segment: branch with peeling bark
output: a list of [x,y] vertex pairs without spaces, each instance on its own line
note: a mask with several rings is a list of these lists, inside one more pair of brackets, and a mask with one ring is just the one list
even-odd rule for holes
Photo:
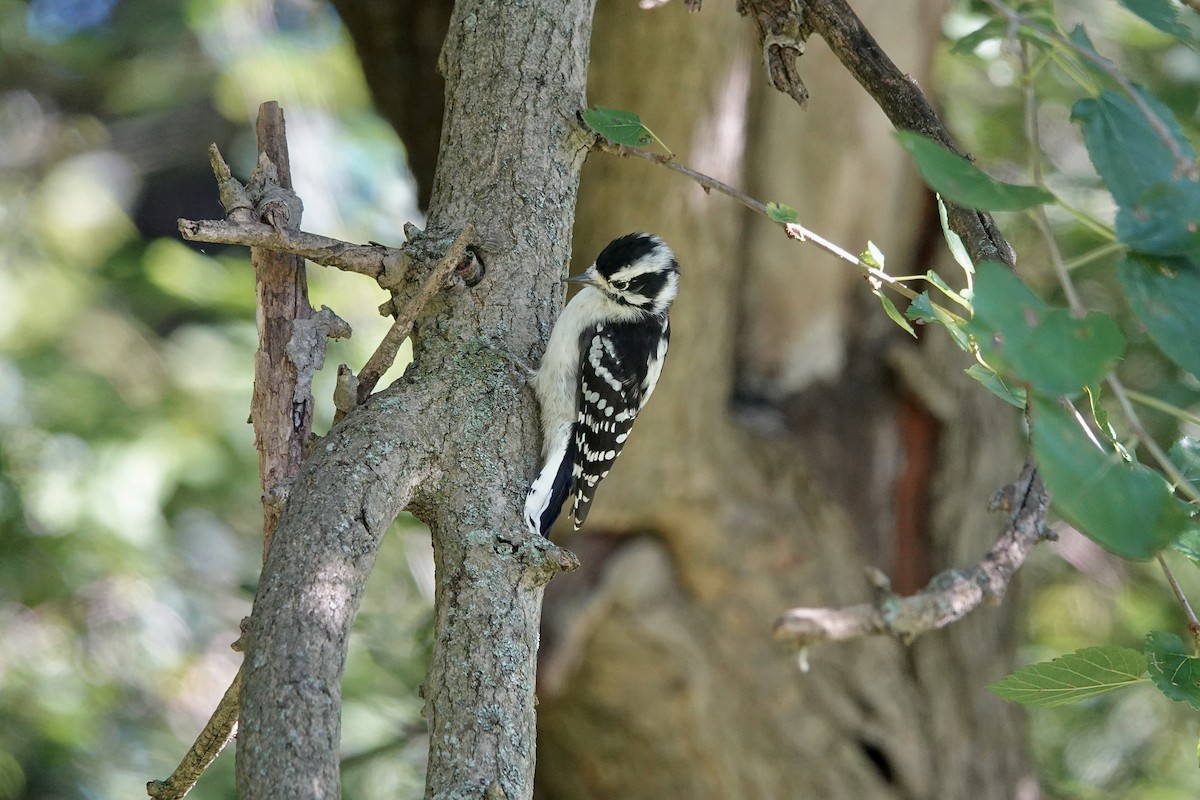
[[[411,289],[414,261],[407,246],[394,249],[377,243],[355,244],[297,229],[301,204],[289,188],[280,187],[277,167],[264,151],[259,167],[245,187],[237,181],[215,144],[208,150],[227,220],[177,220],[180,233],[184,240],[247,246],[259,251],[298,258],[301,270],[304,260],[370,277],[396,297]],[[475,285],[483,276],[483,264],[472,246],[475,242],[474,226],[467,224],[451,242],[436,266],[395,314],[395,322],[357,377],[347,365],[340,365],[335,393],[335,423],[370,396],[383,374],[391,367],[401,344],[410,335],[414,321],[426,303],[440,290]],[[325,307],[318,314],[322,335],[316,339],[349,337],[350,327]],[[426,236],[421,230],[410,224],[404,227],[410,244]],[[317,356],[300,360],[318,370],[323,363],[324,345]],[[312,368],[302,374],[305,392],[311,384]],[[283,500],[265,489],[265,494],[278,506]],[[384,310],[398,307],[394,299]],[[305,349],[313,349],[313,343],[306,340]],[[298,333],[312,328],[301,326]]]
[[377,281],[383,289],[393,289],[403,284],[407,261],[403,250],[374,243],[361,245],[299,230],[297,226],[268,224],[254,209],[262,204],[235,178],[216,145],[209,146],[210,162],[217,180],[222,204],[228,216],[226,220],[178,220],[178,227],[182,238],[189,241],[257,247],[301,257],[320,265],[365,275]]
[[900,597],[891,592],[886,577],[874,570],[869,576],[877,591],[876,602],[844,608],[792,608],[776,623],[775,638],[798,647],[884,634],[894,636],[906,644],[922,633],[939,629],[960,619],[983,603],[998,603],[1003,597],[1012,579],[1036,544],[1050,535],[1045,525],[1048,496],[1035,468],[1028,463],[1018,480],[998,492],[992,503],[993,510],[1009,512],[1009,519],[1001,535],[981,561],[967,568],[947,570],[935,576],[923,590],[907,597]]

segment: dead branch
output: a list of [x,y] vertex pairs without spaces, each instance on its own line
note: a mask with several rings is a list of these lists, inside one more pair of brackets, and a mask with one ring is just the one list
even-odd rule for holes
[[468,222],[463,228],[441,259],[402,310],[398,312],[393,324],[376,350],[364,366],[358,377],[356,395],[359,406],[365,402],[382,376],[392,365],[399,347],[409,335],[419,312],[437,292],[445,287],[451,276],[471,254],[467,249],[474,239],[475,227]]
[[147,783],[147,794],[155,800],[181,800],[194,786],[213,761],[236,736],[242,671],[240,667],[230,686],[223,696],[209,721],[172,775],[165,781],[151,781]]
[[875,570],[871,577],[878,594],[876,602],[844,608],[795,608],[785,612],[776,625],[774,638],[801,647],[822,642],[841,641],[873,635],[889,634],[907,643],[920,634],[941,628],[960,619],[984,602],[997,603],[1002,599],[1010,582],[1036,543],[1048,537],[1045,521],[1048,495],[1033,465],[1027,463],[1019,479],[995,494],[991,508],[1009,512],[1009,519],[999,538],[980,562],[964,569],[947,570],[935,576],[923,590],[907,597],[900,597],[891,592],[885,576]]
[[317,264],[367,276],[377,281],[384,288],[393,288],[399,283],[404,272],[404,256],[402,250],[377,244],[355,244],[320,235],[297,230],[279,229],[260,222],[236,222],[232,220],[194,220],[179,219],[178,224],[181,236],[186,240],[220,244],[232,244],[263,248],[302,257]]

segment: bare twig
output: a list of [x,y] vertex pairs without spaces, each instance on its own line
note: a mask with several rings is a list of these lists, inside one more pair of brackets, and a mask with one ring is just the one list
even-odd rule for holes
[[[1014,48],[1022,68],[1023,84],[1024,118],[1026,133],[1030,146],[1031,172],[1036,185],[1046,187],[1041,163],[1042,153],[1037,114],[1036,95],[1027,52],[1022,44],[1017,43]],[[1049,220],[1042,205],[1037,205],[1032,210],[1035,222],[1051,254],[1051,259],[1072,312],[1080,317],[1085,313],[1082,301],[1075,288],[1050,227]]]
[[[349,336],[349,326],[326,308],[314,318],[308,298],[304,259],[270,246],[258,246],[252,238],[235,242],[251,245],[251,260],[255,270],[259,345],[255,360],[255,380],[250,415],[259,456],[264,515],[263,534],[265,556],[288,493],[306,455],[312,420],[311,372],[324,362],[326,336]],[[215,144],[209,151],[223,206],[232,219],[225,223],[190,223],[180,219],[181,233],[187,238],[192,226],[210,226],[214,229],[270,231],[278,238],[297,234],[302,206],[292,189],[283,113],[276,102],[260,105],[257,127],[260,161],[246,188],[235,180]],[[240,667],[216,710],[177,769],[167,781],[149,781],[146,791],[157,800],[175,800],[184,797],[235,734],[240,707],[242,672]]]
[[775,638],[802,647],[821,642],[840,641],[882,634],[892,635],[907,643],[920,634],[941,628],[958,620],[984,602],[995,603],[1003,597],[1011,580],[1035,544],[1046,537],[1044,522],[1048,501],[1047,493],[1032,464],[1027,464],[1019,478],[996,494],[993,508],[1010,512],[1009,520],[1002,533],[982,561],[965,569],[946,570],[934,577],[922,591],[906,597],[899,597],[883,586],[876,602],[844,608],[795,608],[786,612],[776,624]]
[[400,346],[409,335],[418,314],[433,296],[445,286],[451,275],[469,255],[467,248],[473,241],[475,233],[474,226],[468,222],[404,308],[398,313],[393,324],[358,376],[357,400],[360,405],[366,401],[382,376],[393,363]]
[[395,288],[403,274],[403,250],[372,244],[367,245],[355,244],[298,230],[279,229],[257,221],[236,222],[229,220],[194,220],[179,219],[178,224],[181,235],[185,240],[222,244],[233,244],[264,248],[302,257],[317,264],[365,275],[376,280],[385,288]]
[[[615,143],[599,135],[596,140],[602,150],[624,157],[637,157],[663,166],[694,181],[709,192],[714,190],[735,200],[751,210],[770,218],[766,204],[729,185],[677,162],[672,156],[635,147]],[[798,223],[773,221],[781,226],[789,237],[801,241],[810,241],[831,254],[863,271],[868,277],[879,281],[910,300],[918,298],[918,294],[899,280],[870,265],[863,260]]]
[[[373,277],[384,289],[397,289],[403,280],[405,263],[403,250],[376,244],[360,245],[298,230],[302,205],[291,191],[290,177],[285,165],[281,176],[280,168],[266,151],[260,154],[260,165],[245,187],[236,180],[216,145],[212,143],[209,147],[210,162],[217,181],[221,203],[227,214],[227,220],[177,220],[182,239],[192,241],[249,246],[302,257],[315,263]],[[289,224],[279,224],[279,218],[263,205],[272,201],[282,202],[297,217]]]
[[194,787],[198,780],[224,748],[235,738],[237,729],[242,671],[240,667],[230,686],[224,694],[209,721],[202,730],[192,746],[172,775],[165,781],[151,781],[147,783],[147,794],[155,800],[180,800]]
[[[310,392],[297,395],[298,368],[288,353],[297,322],[311,318],[304,259],[261,247],[251,247],[251,261],[255,271],[258,332],[258,349],[255,356],[255,374],[250,417],[260,458],[260,472],[264,510],[264,552],[269,548],[270,540],[287,495],[305,457],[311,430],[313,404]],[[274,203],[275,190],[291,193],[290,163],[282,110],[272,101],[260,106],[257,128],[260,166],[248,183],[260,188],[251,194],[260,217],[266,209],[260,197],[270,194]],[[291,208],[271,207],[272,219],[280,227],[299,228],[300,203]]]

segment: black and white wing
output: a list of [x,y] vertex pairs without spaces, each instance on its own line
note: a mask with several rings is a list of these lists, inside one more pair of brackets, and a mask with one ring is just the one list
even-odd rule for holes
[[578,412],[574,433],[574,460],[572,476],[574,499],[572,510],[575,530],[580,528],[586,518],[598,483],[605,477],[626,442],[634,422],[658,382],[667,349],[670,325],[664,316],[629,322],[602,322],[588,329],[580,339],[581,353]]

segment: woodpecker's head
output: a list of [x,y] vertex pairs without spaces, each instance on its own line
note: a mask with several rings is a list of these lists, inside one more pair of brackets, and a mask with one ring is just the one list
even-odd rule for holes
[[677,294],[679,270],[678,264],[671,249],[657,236],[644,233],[632,233],[614,240],[604,248],[595,261],[586,271],[568,280],[593,285],[612,301],[656,315],[664,315]]

